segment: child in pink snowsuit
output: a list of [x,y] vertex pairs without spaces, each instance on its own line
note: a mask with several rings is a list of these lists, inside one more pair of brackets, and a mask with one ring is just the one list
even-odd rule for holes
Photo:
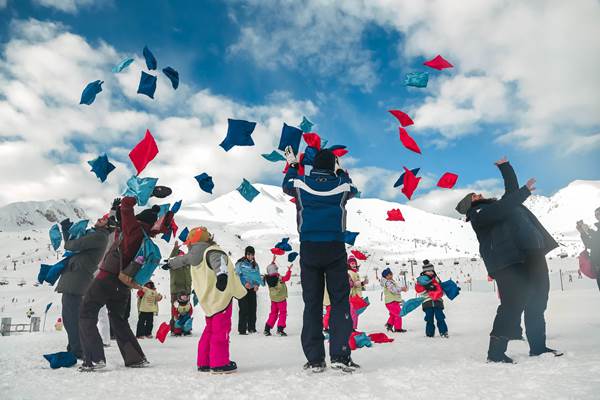
[[406,332],[406,330],[402,329],[402,319],[400,315],[403,302],[401,295],[404,292],[408,290],[406,286],[402,286],[393,279],[393,274],[390,268],[386,268],[382,273],[382,277],[381,284],[383,288],[384,300],[386,307],[390,313],[386,325],[387,330],[391,332]]
[[284,330],[286,326],[287,310],[287,298],[288,294],[286,282],[290,280],[291,276],[291,271],[292,265],[289,266],[285,275],[282,278],[278,272],[278,267],[275,262],[275,256],[272,262],[267,268],[267,275],[265,276],[265,280],[269,288],[269,293],[271,301],[271,310],[267,321],[265,325],[264,336],[270,336],[271,334],[270,330],[274,327],[277,321],[277,334],[280,336],[287,336]]

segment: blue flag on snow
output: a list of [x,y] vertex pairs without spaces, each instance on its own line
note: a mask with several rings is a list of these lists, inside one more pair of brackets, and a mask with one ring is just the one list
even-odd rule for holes
[[143,49],[143,55],[145,59],[148,70],[156,70],[157,68],[157,61],[153,54],[146,45]]
[[46,354],[42,356],[49,362],[52,369],[57,369],[62,367],[66,368],[71,367],[77,364],[77,359],[74,353],[68,352],[57,352],[59,353]]
[[236,189],[248,202],[252,202],[256,196],[258,196],[260,192],[248,181],[244,178],[240,186]]
[[133,63],[134,59],[132,58],[126,58],[123,60],[117,65],[112,68],[112,72],[115,73],[119,73],[125,69],[131,64]]
[[256,126],[256,122],[251,122],[243,120],[228,119],[228,130],[225,139],[219,145],[226,151],[228,151],[235,146],[254,146],[254,142],[251,136]]
[[[405,172],[403,172],[394,185],[395,188],[403,185],[404,183]],[[413,175],[417,176],[417,175],[420,170],[420,168],[415,168],[410,170],[411,171]]]
[[178,237],[178,238],[181,242],[185,242],[187,239],[189,232],[189,230],[186,226],[180,233]]
[[419,88],[423,88],[427,87],[428,80],[429,74],[426,72],[413,72],[411,73],[407,73],[405,77],[405,85]]
[[348,244],[353,246],[355,243],[356,237],[360,234],[357,232],[345,231],[344,234],[344,242]]
[[81,96],[80,104],[90,105],[95,101],[96,95],[102,91],[102,87],[101,86],[104,82],[100,80],[96,80],[96,81],[89,83],[84,89]]
[[157,80],[156,76],[151,75],[146,73],[147,72],[142,71],[138,88],[137,93],[146,95],[154,100],[154,94],[156,90],[156,84]]
[[54,224],[50,229],[49,231],[49,235],[52,246],[55,251],[59,248],[62,241],[62,235],[59,228],[58,224]]
[[69,240],[79,239],[81,237],[86,233],[87,227],[89,220],[80,220],[72,225],[69,229]]
[[212,190],[213,190],[215,185],[214,184],[212,177],[205,173],[200,174],[194,177],[194,178],[198,183],[200,188],[205,192],[212,194]]
[[167,67],[162,70],[163,72],[171,82],[173,89],[177,89],[179,85],[179,73],[171,67]]
[[109,174],[116,168],[108,159],[107,155],[103,154],[95,159],[87,162],[92,167],[91,172],[93,172],[101,182],[105,182]]
[[152,194],[158,180],[158,178],[140,178],[134,175],[127,182],[127,188],[123,195],[124,196],[131,196],[136,198],[138,206],[145,206]]
[[271,162],[285,161],[286,160],[285,157],[278,152],[274,150],[269,154],[261,154],[262,157]]
[[295,261],[298,255],[298,253],[296,252],[290,252],[288,255],[288,262],[292,263],[293,262]]
[[300,143],[302,138],[302,130],[284,123],[278,148],[279,150],[284,151],[287,146],[291,146],[295,154],[298,154],[299,152]]
[[314,125],[313,123],[304,116],[303,117],[302,121],[299,126],[299,127],[302,131],[306,133],[311,132],[312,128]]

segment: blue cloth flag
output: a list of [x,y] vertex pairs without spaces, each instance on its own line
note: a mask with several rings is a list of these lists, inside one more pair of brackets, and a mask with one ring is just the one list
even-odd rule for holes
[[182,204],[182,200],[179,200],[175,202],[171,208],[171,212],[172,211],[174,215],[175,214],[180,210]]
[[156,90],[156,84],[157,80],[156,76],[151,75],[146,73],[147,72],[142,71],[140,80],[137,92],[139,94],[144,94],[153,99],[154,99],[154,94]]
[[201,189],[205,192],[212,194],[212,190],[213,190],[215,185],[214,184],[212,177],[205,173],[200,174],[194,177],[198,183]]
[[145,206],[152,194],[158,180],[158,178],[140,178],[134,175],[127,182],[127,188],[123,195],[124,196],[131,196],[136,198],[139,206]]
[[49,231],[49,235],[52,246],[55,251],[59,248],[62,241],[62,235],[59,227],[58,224],[54,224],[50,229]]
[[187,239],[189,232],[189,230],[186,226],[180,233],[178,237],[178,238],[181,242],[185,242]]
[[312,128],[314,125],[313,123],[304,116],[303,117],[302,121],[299,126],[299,127],[302,131],[306,133],[311,132]]
[[405,86],[411,86],[419,88],[423,88],[427,87],[428,80],[429,74],[426,72],[413,72],[411,73],[407,73],[405,77]]
[[288,263],[289,261],[291,263],[295,261],[298,256],[298,253],[296,252],[290,252],[288,255]]
[[115,73],[119,73],[125,69],[131,64],[133,63],[134,59],[132,58],[126,58],[123,60],[117,65],[112,68],[112,72]]
[[96,80],[96,81],[89,83],[84,89],[81,96],[80,104],[90,105],[95,101],[96,95],[102,91],[102,87],[101,86],[104,82],[100,80]]
[[243,120],[228,119],[228,130],[225,139],[219,145],[226,151],[228,151],[235,146],[254,146],[254,142],[251,136],[256,126],[256,122],[251,122]]
[[87,162],[92,167],[91,171],[96,175],[101,182],[105,182],[109,174],[116,168],[108,159],[107,155],[103,154],[95,159]]
[[248,181],[244,178],[240,186],[236,189],[248,202],[252,202],[256,196],[258,196],[260,192]]
[[170,242],[172,234],[172,230],[167,231],[169,232],[164,233],[161,237],[161,239],[165,240],[167,243]]
[[151,279],[152,275],[159,264],[161,260],[161,254],[157,245],[144,233],[144,238],[141,246],[135,258],[142,255],[144,258],[144,263],[141,268],[134,277],[135,282],[141,285],[145,285]]
[[286,160],[285,157],[278,152],[274,150],[269,154],[261,154],[262,157],[271,162],[285,161]]
[[280,142],[278,148],[279,150],[284,151],[288,145],[292,147],[295,154],[298,154],[303,132],[299,129],[295,127],[287,125],[288,124],[284,123],[281,134]]
[[69,258],[74,254],[70,252],[66,252],[64,258],[57,263],[53,265],[41,264],[40,268],[40,272],[38,274],[38,282],[43,283],[44,281],[49,283],[51,286],[55,284],[63,270],[67,266]]
[[452,300],[458,296],[460,292],[461,288],[457,285],[457,283],[452,280],[448,280],[441,283],[441,286],[444,293],[450,300]]
[[372,341],[366,333],[362,332],[359,334],[354,336],[354,338],[357,348],[370,347],[372,347]]
[[168,202],[167,204],[163,204],[159,205],[160,210],[159,210],[158,214],[158,218],[162,217],[164,215],[168,212],[170,208],[170,204]]
[[46,354],[42,356],[49,362],[52,369],[57,369],[63,367],[67,368],[73,366],[77,364],[77,359],[74,353],[68,352],[57,352],[59,353]]
[[[394,185],[395,189],[396,188],[403,185],[404,183],[405,172],[403,172]],[[420,168],[413,168],[415,169],[411,169],[412,174],[416,176],[420,170]]]
[[157,61],[153,54],[146,45],[143,49],[143,55],[145,59],[148,70],[156,70],[157,68]]
[[163,72],[171,82],[173,89],[177,89],[179,85],[179,73],[171,67],[167,67],[162,70]]
[[304,152],[304,156],[302,161],[303,165],[308,166],[312,166],[314,161],[314,159],[318,151],[315,147],[307,146]]
[[289,241],[289,236],[288,238],[284,238],[273,247],[275,247],[285,251],[286,252],[288,252],[292,250],[292,248],[290,244],[288,243]]
[[417,298],[412,298],[405,301],[402,307],[400,315],[402,317],[406,316],[409,313],[417,308],[422,304],[425,299],[422,297],[415,297]]
[[348,244],[353,246],[355,243],[356,237],[360,234],[357,232],[345,231],[344,234],[344,242]]
[[89,220],[80,220],[72,225],[69,229],[69,240],[79,239],[81,237],[86,233]]

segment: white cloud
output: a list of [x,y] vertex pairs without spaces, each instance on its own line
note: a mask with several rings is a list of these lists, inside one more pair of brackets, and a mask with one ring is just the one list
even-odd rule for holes
[[105,0],[47,0],[32,0],[39,5],[44,7],[51,8],[64,12],[69,13],[76,13],[79,8],[92,5],[96,2],[99,3],[105,2]]
[[[264,104],[246,105],[205,90],[194,92],[184,82],[175,93],[165,79],[160,77],[155,101],[136,94],[141,61],[138,56],[128,72],[117,75],[110,73],[110,67],[126,56],[107,44],[91,45],[59,24],[30,20],[13,22],[10,37],[0,61],[0,148],[0,170],[7,171],[0,182],[0,204],[17,201],[57,198],[76,198],[87,208],[101,213],[112,198],[121,193],[126,180],[134,172],[126,155],[148,127],[156,138],[160,153],[141,175],[159,177],[161,183],[173,187],[176,198],[183,198],[186,203],[209,199],[209,195],[200,191],[193,176],[206,171],[214,177],[216,196],[235,189],[244,177],[252,181],[281,176],[280,169],[265,161],[259,154],[273,150],[284,122],[296,123],[303,114],[314,114],[318,111],[311,102],[295,100],[281,94],[275,95]],[[255,147],[235,147],[227,153],[219,146],[227,130],[227,118],[242,118],[258,122],[254,137]],[[102,185],[89,170],[86,161],[106,151],[117,168]],[[103,89],[92,106],[79,105],[79,97],[86,83],[98,79],[104,80]]]

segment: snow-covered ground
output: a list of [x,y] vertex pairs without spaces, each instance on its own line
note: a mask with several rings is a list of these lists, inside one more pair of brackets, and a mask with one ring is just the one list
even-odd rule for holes
[[[41,354],[63,350],[66,343],[66,334],[49,329],[57,315],[53,309],[45,332],[0,338],[0,391],[2,399],[87,399],[179,398],[184,399],[249,399],[268,398],[291,399],[421,399],[426,398],[485,399],[597,399],[600,392],[600,295],[595,288],[559,292],[552,291],[547,316],[549,345],[565,350],[565,356],[558,358],[548,356],[528,358],[528,348],[525,342],[511,342],[509,353],[517,359],[518,365],[491,365],[485,363],[487,337],[498,300],[493,293],[465,292],[453,302],[448,302],[446,311],[451,337],[447,340],[439,338],[429,339],[424,336],[423,313],[418,309],[405,318],[405,326],[410,332],[403,334],[393,334],[395,342],[355,351],[352,356],[363,368],[351,376],[329,371],[321,375],[309,375],[300,369],[304,361],[300,343],[302,301],[300,296],[292,295],[289,300],[288,337],[240,336],[233,330],[231,338],[231,355],[240,367],[238,373],[230,376],[214,376],[197,372],[195,366],[197,340],[202,327],[201,319],[195,320],[193,337],[185,338],[168,337],[164,345],[155,340],[143,340],[141,344],[152,364],[149,369],[135,370],[124,368],[115,341],[107,351],[108,365],[106,371],[83,375],[74,369],[51,370]],[[376,291],[369,294],[372,304],[361,317],[359,328],[371,333],[382,331],[386,311]],[[259,327],[264,323],[268,307],[267,294],[263,290],[259,298]],[[167,306],[163,303],[160,315],[155,319],[156,323],[167,319]],[[131,317],[131,325],[135,325],[135,316]]]

